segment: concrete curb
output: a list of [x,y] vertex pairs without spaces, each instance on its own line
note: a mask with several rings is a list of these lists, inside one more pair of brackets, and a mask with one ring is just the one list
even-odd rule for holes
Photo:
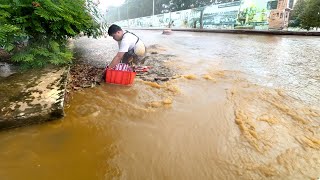
[[[0,96],[3,101],[1,102],[0,115],[0,130],[14,128],[33,124],[37,124],[48,121],[59,119],[64,116],[64,100],[65,96],[69,70],[68,67],[59,68],[55,67],[38,70],[31,70],[23,73],[19,73],[12,75],[1,84],[0,89]],[[10,87],[14,87],[14,89],[10,89]]]

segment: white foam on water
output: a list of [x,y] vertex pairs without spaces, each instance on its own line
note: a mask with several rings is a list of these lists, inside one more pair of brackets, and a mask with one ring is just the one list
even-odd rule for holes
[[11,65],[7,63],[0,63],[0,77],[6,77],[10,76],[10,75],[15,73],[12,69]]

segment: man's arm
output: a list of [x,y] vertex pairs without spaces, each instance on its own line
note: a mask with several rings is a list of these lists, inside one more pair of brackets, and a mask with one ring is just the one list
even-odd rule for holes
[[118,64],[119,62],[120,64],[120,62],[123,57],[125,53],[126,52],[118,52],[115,57],[114,57],[112,61],[109,65],[108,68],[112,68]]

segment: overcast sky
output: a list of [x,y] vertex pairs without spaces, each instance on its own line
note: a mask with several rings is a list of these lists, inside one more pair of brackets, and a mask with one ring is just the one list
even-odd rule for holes
[[124,3],[125,0],[112,0],[114,1],[108,0],[99,0],[100,2],[99,7],[102,9],[106,9],[111,6],[119,6]]

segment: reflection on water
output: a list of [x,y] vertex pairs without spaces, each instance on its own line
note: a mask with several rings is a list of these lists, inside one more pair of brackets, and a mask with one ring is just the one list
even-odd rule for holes
[[[67,116],[62,120],[41,125],[16,129],[1,133],[0,166],[0,178],[5,179],[157,179],[314,179],[320,177],[320,112],[319,105],[309,106],[320,93],[311,91],[312,96],[300,95],[309,102],[296,100],[293,92],[308,92],[312,86],[318,87],[318,82],[310,84],[304,81],[315,78],[315,71],[308,69],[314,55],[304,57],[296,55],[320,46],[308,37],[285,37],[235,35],[179,34],[175,33],[169,41],[154,32],[150,32],[143,35],[149,45],[155,41],[163,47],[161,53],[174,53],[181,60],[176,62],[181,68],[183,74],[180,78],[158,85],[137,80],[133,87],[125,87],[104,84],[96,88],[83,90],[75,93],[66,111]],[[294,86],[294,80],[300,81],[299,85],[306,84],[310,85],[301,87]],[[300,58],[296,61],[290,58],[295,55]],[[170,49],[174,43],[176,49]],[[294,52],[300,49],[305,51]]]

